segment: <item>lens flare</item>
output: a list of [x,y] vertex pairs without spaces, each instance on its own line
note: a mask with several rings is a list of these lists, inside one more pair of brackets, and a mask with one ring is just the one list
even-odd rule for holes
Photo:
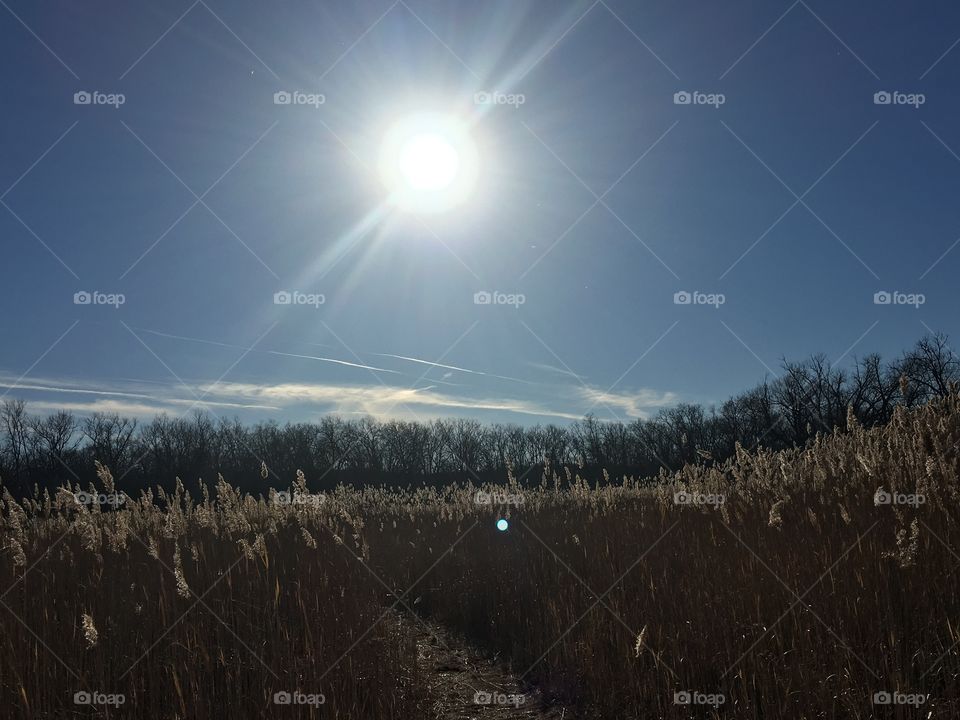
[[445,212],[469,199],[474,189],[478,173],[478,155],[466,124],[451,116],[435,114],[409,116],[395,124],[385,136],[381,150],[379,166],[381,178],[388,192],[391,204],[405,211],[416,213],[434,213]]

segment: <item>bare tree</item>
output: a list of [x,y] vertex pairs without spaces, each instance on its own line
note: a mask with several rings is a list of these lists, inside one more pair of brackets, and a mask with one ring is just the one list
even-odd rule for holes
[[89,445],[88,449],[93,459],[102,462],[116,474],[123,473],[132,461],[131,452],[134,445],[134,438],[137,427],[136,419],[124,418],[116,414],[95,413],[83,421],[81,431]]
[[70,413],[65,411],[59,411],[42,418],[32,418],[29,422],[31,447],[36,456],[37,465],[48,473],[64,468],[72,475],[77,476],[71,465],[71,455],[78,446],[82,439],[76,418]]
[[6,399],[0,407],[0,428],[3,432],[2,444],[0,444],[0,457],[2,461],[3,470],[15,480],[21,480],[26,466],[28,453],[29,421],[26,411],[26,403],[22,400]]
[[901,370],[913,388],[917,389],[919,397],[913,399],[923,402],[935,397],[945,397],[950,391],[950,387],[960,379],[960,365],[956,356],[950,348],[946,336],[941,333],[920,339],[911,351],[907,353],[901,362]]

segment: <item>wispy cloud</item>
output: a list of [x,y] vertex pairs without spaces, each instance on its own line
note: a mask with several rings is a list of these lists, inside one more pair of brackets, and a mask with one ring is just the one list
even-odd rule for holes
[[[7,388],[12,391],[80,395],[89,395],[107,398],[121,398],[129,400],[144,400],[154,404],[154,412],[166,405],[177,406],[182,405],[193,406],[191,405],[241,409],[280,410],[279,406],[238,402],[218,401],[206,399],[200,402],[195,398],[173,397],[165,394],[163,390],[156,392],[117,391],[72,380],[58,380],[36,381],[27,383],[15,381],[9,378],[0,377],[0,388]],[[199,398],[206,389],[198,389],[196,394]],[[66,408],[65,404],[60,403],[57,407]],[[170,388],[162,384],[160,388]],[[137,381],[129,384],[135,385]]]
[[[403,375],[399,371],[340,359],[311,355],[285,352],[277,350],[260,349],[253,352],[285,357],[297,358],[329,363],[371,371]],[[249,349],[241,345],[169,333],[143,328],[135,328],[140,332],[163,338],[195,343],[218,347],[248,351]],[[397,355],[378,353],[361,353],[366,355],[388,357],[458,370],[463,372],[483,375],[487,374],[451,366],[447,366]],[[333,348],[334,346],[322,343],[304,342],[303,344],[316,347]]]
[[[398,354],[361,351],[361,355],[372,357],[383,357],[473,375],[503,380],[522,384],[533,385],[538,383],[509,376],[421,359]],[[305,359],[371,371],[401,375],[407,374],[400,371],[334,358],[266,349],[258,349],[253,352],[278,356]],[[136,328],[137,331],[164,338],[219,347],[248,351],[248,348],[241,345],[175,334],[144,328]],[[305,345],[329,348],[333,346],[320,343],[304,342]],[[442,375],[445,378],[450,377],[450,373]]]
[[679,397],[671,392],[659,392],[648,389],[641,389],[631,392],[623,391],[615,392],[587,386],[580,386],[577,393],[589,403],[592,411],[601,419],[606,411],[612,411],[615,415],[632,419],[649,417],[654,411],[674,405],[679,402]]
[[237,381],[179,384],[143,380],[95,381],[58,378],[37,378],[27,383],[17,383],[14,377],[0,373],[0,388],[10,388],[27,400],[34,411],[71,410],[79,413],[112,412],[143,417],[161,413],[179,415],[195,407],[217,414],[243,412],[245,417],[299,420],[314,418],[322,414],[365,415],[381,418],[426,419],[449,416],[477,416],[500,420],[514,416],[551,421],[578,420],[591,410],[602,420],[646,418],[661,408],[677,403],[675,394],[646,389],[614,392],[573,384],[550,386],[548,391],[522,397],[466,388],[456,391],[441,388],[439,380],[426,387],[419,388],[371,382],[367,384],[296,382],[259,384]]
[[395,374],[402,374],[397,371],[336,359],[317,356],[289,353],[271,350],[264,352],[273,355],[313,360],[336,364],[379,372]]
[[420,415],[430,417],[445,409],[480,411],[496,411],[553,418],[578,419],[580,415],[548,407],[533,401],[509,398],[474,397],[458,396],[438,391],[433,387],[418,389],[374,385],[366,386],[326,385],[295,383],[287,383],[272,385],[256,385],[240,383],[219,383],[216,391],[235,398],[245,398],[253,402],[275,403],[282,405],[307,404],[320,411],[350,414],[367,414],[377,417]]
[[81,401],[49,401],[39,400],[31,401],[28,410],[42,414],[64,410],[81,415],[90,415],[94,413],[115,414],[127,417],[146,419],[152,418],[159,414],[163,408],[151,404],[128,402],[106,399],[85,402]]
[[136,331],[164,338],[209,345],[234,349],[246,350],[246,348],[240,345],[233,344],[210,340],[184,336],[136,327]]
[[581,382],[586,380],[587,376],[583,375],[579,375],[567,369],[553,366],[545,363],[535,362],[528,362],[527,365],[535,369],[546,372],[562,375],[567,377],[571,377]]
[[381,357],[386,357],[419,364],[475,375],[500,379],[525,384],[536,384],[529,381],[513,377],[500,375],[488,372],[464,368],[463,367],[439,363],[412,357],[387,353],[366,353]]

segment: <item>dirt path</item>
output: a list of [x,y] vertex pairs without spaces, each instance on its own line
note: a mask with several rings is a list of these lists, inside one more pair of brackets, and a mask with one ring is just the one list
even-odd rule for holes
[[556,706],[545,708],[543,698],[535,688],[523,688],[518,679],[503,667],[444,628],[431,623],[419,622],[409,614],[397,616],[396,620],[403,631],[411,633],[416,639],[420,669],[427,680],[432,720],[478,720],[500,718],[511,720],[578,720],[570,709]]

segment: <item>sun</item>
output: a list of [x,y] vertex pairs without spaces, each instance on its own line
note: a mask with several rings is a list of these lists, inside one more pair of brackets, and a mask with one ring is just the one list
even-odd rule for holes
[[421,114],[405,118],[394,124],[384,138],[380,156],[380,175],[388,192],[391,204],[405,211],[416,213],[437,213],[447,211],[469,199],[474,189],[478,172],[478,155],[466,124],[453,117],[440,114]]
[[403,146],[399,159],[399,167],[404,180],[413,188],[419,190],[441,190],[447,187],[455,180],[460,164],[459,153],[447,138],[435,133],[424,133],[413,137]]

